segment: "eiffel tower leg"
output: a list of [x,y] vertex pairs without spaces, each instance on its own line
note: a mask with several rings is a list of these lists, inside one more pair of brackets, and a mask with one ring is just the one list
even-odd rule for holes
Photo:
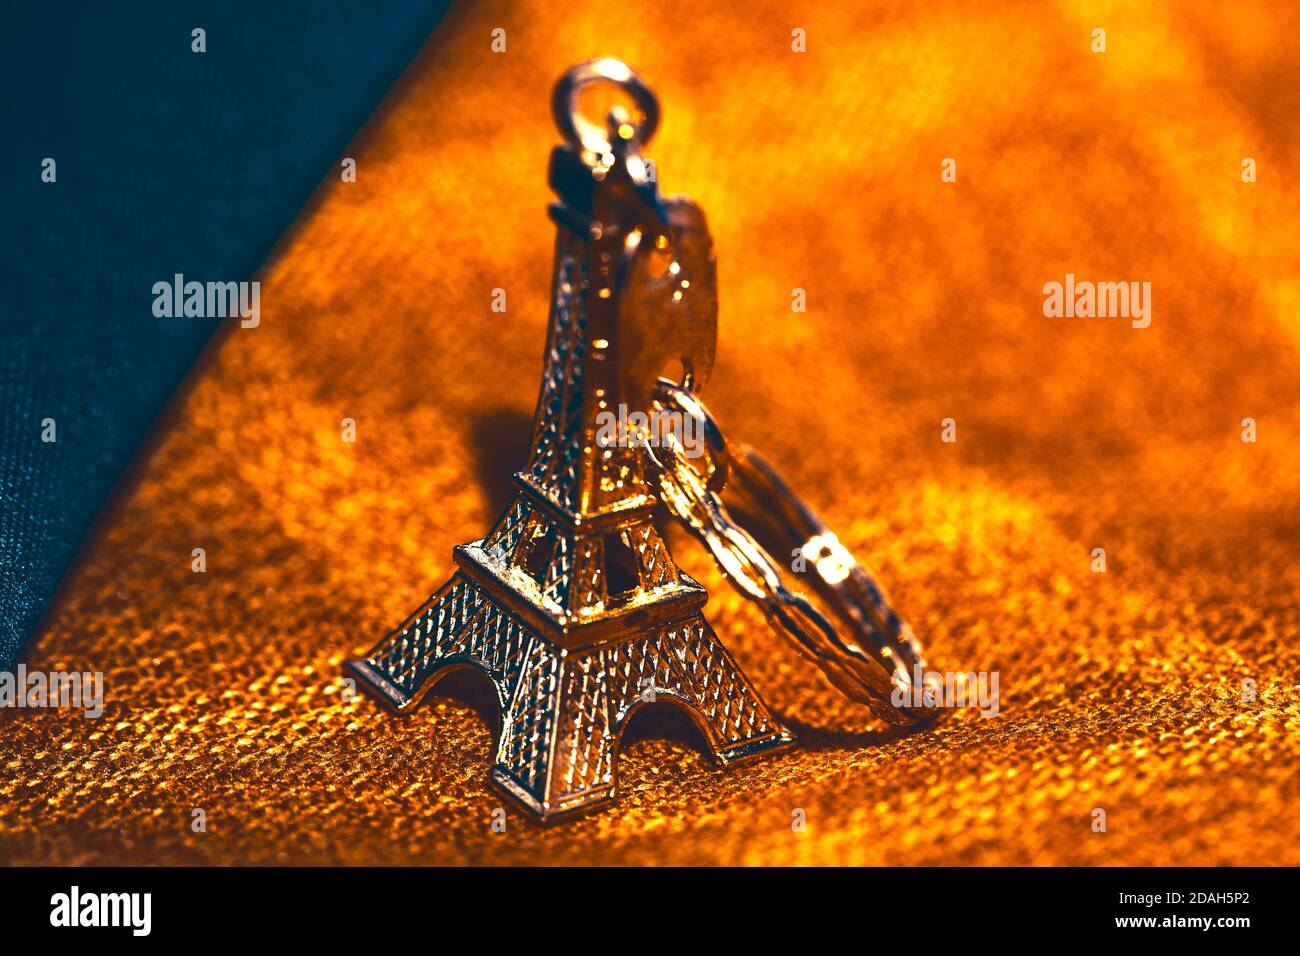
[[671,701],[686,709],[703,733],[714,758],[723,766],[791,745],[794,737],[774,719],[701,615],[656,631],[571,651],[560,657],[544,640],[531,647],[503,719],[502,737],[491,776],[496,784],[546,822],[595,809],[617,798],[616,764],[622,733],[632,713],[645,704]]
[[364,659],[347,661],[348,669],[395,711],[404,713],[414,709],[440,677],[453,666],[467,664],[475,666],[493,681],[500,706],[504,707],[519,666],[520,653],[533,635],[475,584],[459,574],[451,579],[402,625],[373,648]]
[[791,745],[795,738],[773,716],[702,615],[698,614],[645,635],[600,648],[602,669],[608,674],[611,730],[619,738],[633,712],[645,704],[667,699],[684,707],[704,735],[713,758],[723,766]]

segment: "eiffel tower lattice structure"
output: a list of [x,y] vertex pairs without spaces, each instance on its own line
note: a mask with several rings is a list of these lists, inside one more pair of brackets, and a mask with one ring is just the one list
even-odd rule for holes
[[[598,443],[598,416],[643,393],[630,386],[617,350],[630,339],[629,258],[648,255],[650,246],[678,258],[671,277],[689,274],[711,289],[713,259],[682,223],[702,225],[702,217],[687,199],[662,200],[632,141],[595,154],[571,137],[552,154],[550,180],[561,201],[550,208],[557,225],[550,324],[532,444],[526,468],[515,476],[517,495],[485,539],[454,548],[456,574],[363,659],[347,662],[352,674],[400,713],[413,709],[437,681],[457,667],[475,667],[492,680],[503,716],[491,781],[545,822],[604,805],[617,796],[616,764],[621,734],[633,712],[647,703],[669,701],[685,708],[703,733],[713,757],[723,765],[790,745],[794,739],[771,713],[703,616],[707,590],[677,567],[653,520],[657,502],[644,475],[642,448]],[[702,303],[703,321],[717,323],[715,301]],[[569,72],[557,90],[557,109],[567,101]]]

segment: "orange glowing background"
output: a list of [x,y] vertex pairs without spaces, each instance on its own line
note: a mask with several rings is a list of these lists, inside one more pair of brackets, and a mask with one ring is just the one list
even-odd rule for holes
[[[749,1],[702,5],[482,3],[453,11],[353,145],[357,183],[329,176],[262,273],[262,325],[216,341],[85,553],[27,664],[34,669],[104,670],[109,701],[100,721],[65,712],[0,711],[0,860],[13,863],[485,863],[1300,864],[1297,555],[1300,532],[1300,182],[1300,22],[1286,4],[893,3],[796,5]],[[623,751],[617,808],[546,830],[512,810],[506,835],[490,830],[492,724],[474,685],[463,682],[405,719],[364,698],[342,702],[340,662],[367,649],[451,574],[451,546],[483,535],[509,497],[508,473],[524,459],[547,319],[553,227],[546,220],[550,85],[569,64],[601,53],[622,57],[652,79],[665,111],[651,154],[665,190],[692,194],[708,213],[719,259],[721,333],[708,401],[729,435],[761,448],[887,585],[939,668],[999,671],[1003,713],[989,721],[965,711],[929,735],[889,736],[783,646],[685,535],[670,539],[680,565],[710,588],[709,618],[763,695],[801,736],[795,753],[723,773],[674,719],[645,714]],[[1070,272],[1082,279],[1151,281],[1153,322],[1044,318],[1042,286]],[[190,572],[192,548],[207,549],[208,573]],[[508,313],[490,312],[492,289],[508,290]],[[958,182],[940,182],[942,158],[957,160]],[[808,312],[791,313],[791,289],[807,290]],[[507,30],[507,53],[490,52],[492,28]],[[205,808],[209,832],[191,832],[191,809]],[[1241,182],[1242,158],[1257,160],[1258,183]],[[940,442],[942,419],[957,420],[958,442]],[[792,28],[807,30],[807,53],[791,52]],[[357,443],[340,441],[342,419],[357,421]],[[1107,833],[1091,832],[1093,808],[1107,810]],[[1240,440],[1245,417],[1257,419],[1258,442]],[[1091,52],[1093,28],[1107,30],[1107,52]],[[1091,571],[1096,547],[1107,550],[1107,573]],[[806,810],[807,831],[791,832],[793,809]]]

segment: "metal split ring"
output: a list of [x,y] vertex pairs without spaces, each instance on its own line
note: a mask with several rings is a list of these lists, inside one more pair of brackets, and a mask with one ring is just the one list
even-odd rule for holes
[[[931,684],[918,639],[889,603],[881,587],[812,510],[794,494],[773,467],[746,445],[728,448],[720,429],[700,399],[682,386],[660,378],[654,395],[659,410],[691,417],[703,438],[702,448],[684,448],[679,437],[670,433],[657,447],[645,446],[662,503],[708,548],[725,575],[741,594],[762,608],[773,627],[821,669],[834,686],[850,698],[868,706],[876,717],[894,725],[914,725],[935,716],[936,709],[924,705],[913,675],[922,674],[922,686]],[[722,498],[723,487],[755,529],[775,543],[771,552],[735,519]],[[772,553],[791,556],[818,601],[791,585],[783,561]]]

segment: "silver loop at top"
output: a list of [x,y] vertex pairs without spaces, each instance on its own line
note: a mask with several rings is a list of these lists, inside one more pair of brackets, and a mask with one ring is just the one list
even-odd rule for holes
[[626,137],[642,147],[653,137],[659,125],[660,111],[657,98],[643,78],[623,62],[615,58],[603,57],[577,64],[566,71],[556,84],[552,98],[552,113],[561,134],[573,145],[601,154],[610,152],[612,148],[607,127],[591,122],[579,109],[579,95],[584,88],[599,83],[610,84],[619,88],[631,98],[639,115],[630,118],[631,136]]

